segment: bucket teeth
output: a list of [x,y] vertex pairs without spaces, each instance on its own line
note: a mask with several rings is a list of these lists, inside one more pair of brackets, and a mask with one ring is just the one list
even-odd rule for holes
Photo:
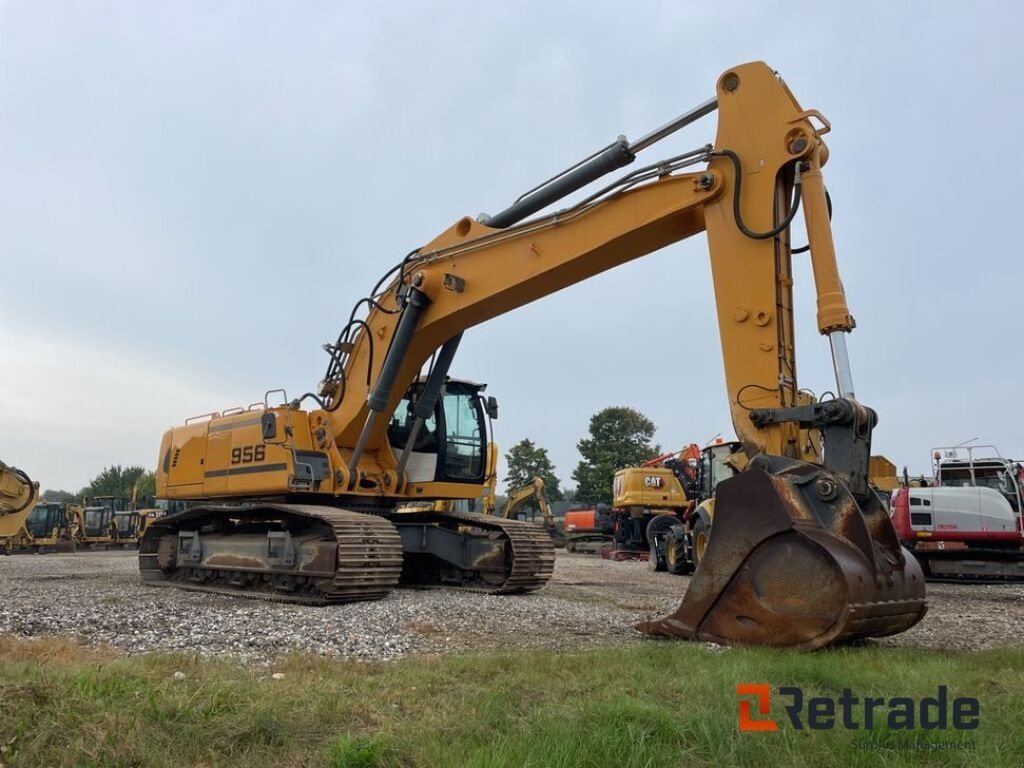
[[742,645],[761,645],[811,649],[855,639],[896,634],[912,627],[926,612],[923,573],[914,558],[899,546],[883,506],[873,494],[859,503],[837,476],[808,464],[795,464],[785,471],[773,474],[752,468],[718,484],[712,537],[679,609],[669,616],[637,625],[638,630],[650,634]]

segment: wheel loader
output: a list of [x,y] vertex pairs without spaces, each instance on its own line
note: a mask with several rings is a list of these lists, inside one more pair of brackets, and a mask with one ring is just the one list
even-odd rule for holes
[[[526,193],[497,214],[463,218],[400,260],[357,302],[337,339],[326,345],[329,362],[320,386],[293,399],[273,390],[257,405],[196,417],[164,434],[158,455],[157,496],[194,503],[187,512],[152,521],[140,545],[140,570],[145,583],[321,605],[383,598],[399,584],[458,587],[500,594],[534,591],[547,583],[553,568],[552,540],[535,525],[491,516],[429,511],[396,515],[395,507],[418,499],[477,498],[485,484],[488,425],[498,406],[480,384],[447,375],[464,332],[506,312],[699,233],[707,235],[731,416],[748,465],[716,488],[715,532],[678,611],[638,627],[648,633],[729,643],[815,648],[850,639],[897,634],[920,620],[926,609],[923,577],[915,559],[899,545],[884,508],[867,483],[871,433],[878,416],[855,398],[845,339],[854,326],[836,264],[822,169],[830,155],[823,139],[831,126],[819,112],[802,108],[779,76],[761,61],[730,68],[719,78],[711,98],[634,142],[622,137]],[[817,299],[817,326],[831,345],[838,397],[823,403],[804,398],[795,376],[793,255],[807,250]],[[614,174],[669,135],[716,112],[716,141]],[[337,280],[292,280],[276,302],[334,301]],[[809,247],[793,248],[790,225],[802,210]],[[560,202],[599,179],[605,180],[572,202]]]
[[739,441],[718,441],[701,449],[694,443],[678,452],[662,455],[637,467],[628,467],[614,473],[613,506],[619,519],[616,531],[619,543],[647,551],[649,567],[657,571],[667,570],[674,574],[687,574],[694,571],[705,554],[709,543],[714,516],[714,492],[719,483],[741,471],[747,461]]

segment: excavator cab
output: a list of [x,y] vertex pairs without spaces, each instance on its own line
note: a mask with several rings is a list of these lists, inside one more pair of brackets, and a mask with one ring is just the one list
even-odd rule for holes
[[738,441],[711,444],[702,450],[699,466],[698,479],[699,488],[697,498],[701,500],[712,498],[716,487],[719,483],[735,475],[737,470],[733,463],[735,455],[741,453],[742,447]]
[[126,513],[130,511],[130,503],[127,498],[111,496],[97,496],[85,500],[85,505],[82,511],[82,533],[87,543],[92,543],[101,545],[110,543],[117,538],[117,515]]
[[137,538],[141,529],[142,517],[138,511],[134,510],[126,510],[114,513],[113,523],[119,540],[128,540]]
[[99,506],[84,507],[83,513],[84,521],[84,535],[88,538],[105,538],[111,536],[113,518],[114,512],[109,507]]
[[438,482],[483,484],[487,470],[488,416],[497,412],[497,403],[494,397],[482,397],[487,385],[461,380],[449,379],[445,384],[430,416],[416,429],[416,406],[426,382],[419,380],[406,393],[394,411],[388,429],[388,439],[397,457],[412,438],[407,467],[408,482]]

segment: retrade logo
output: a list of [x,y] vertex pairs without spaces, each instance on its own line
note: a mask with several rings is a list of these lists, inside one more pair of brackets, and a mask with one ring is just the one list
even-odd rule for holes
[[[973,697],[950,697],[948,686],[938,686],[936,695],[920,698],[855,696],[850,688],[844,688],[839,697],[817,696],[805,697],[803,689],[795,686],[782,686],[775,691],[782,700],[782,711],[794,729],[829,730],[840,727],[847,730],[873,730],[879,723],[890,731],[929,730],[976,730],[980,724],[980,701]],[[772,718],[771,690],[769,684],[737,684],[739,731],[763,732],[779,730],[779,722]]]
[[770,714],[770,687],[766,684],[738,684],[735,689],[738,696],[753,696],[754,700],[741,698],[739,702],[739,730],[744,731],[778,731],[778,724],[773,720],[753,720],[751,711],[752,703],[756,700],[758,714],[765,716]]

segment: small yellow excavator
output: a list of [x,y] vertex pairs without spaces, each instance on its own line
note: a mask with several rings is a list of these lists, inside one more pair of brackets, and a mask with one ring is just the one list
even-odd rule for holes
[[545,490],[545,485],[542,477],[535,477],[532,483],[510,491],[502,510],[502,517],[509,519],[521,519],[522,505],[531,500],[535,502],[542,517],[543,527],[547,532],[556,548],[565,548],[567,541],[565,535],[558,528],[551,510]]
[[39,485],[23,471],[0,461],[0,554],[9,555],[17,549],[28,545],[33,540],[26,526],[27,520],[39,495]]
[[[355,306],[336,341],[327,345],[328,367],[318,389],[293,399],[273,390],[256,406],[194,418],[164,434],[157,460],[157,496],[194,503],[187,511],[152,521],[140,546],[140,574],[150,584],[317,604],[379,599],[400,584],[446,585],[503,594],[537,590],[549,580],[555,559],[551,538],[536,526],[495,516],[429,511],[396,515],[395,507],[418,499],[477,499],[485,485],[489,420],[497,415],[497,402],[481,384],[447,376],[464,330],[701,232],[707,234],[730,411],[747,468],[716,486],[715,531],[677,612],[639,626],[642,632],[715,642],[815,648],[846,640],[900,633],[920,620],[926,609],[924,579],[916,560],[901,547],[884,506],[867,481],[874,412],[856,399],[845,340],[854,327],[837,266],[823,172],[829,153],[823,139],[831,126],[819,112],[803,108],[771,67],[756,61],[723,72],[710,99],[636,141],[620,138],[525,194],[495,215],[459,219],[429,242],[408,252]],[[796,382],[793,257],[806,251],[814,278],[818,329],[830,342],[837,385],[835,398],[820,403]],[[552,214],[536,214],[628,164],[668,135],[717,112],[716,141],[629,170]],[[282,301],[333,301],[344,270],[330,277],[290,281]],[[791,225],[801,210],[809,244],[793,248]]]

